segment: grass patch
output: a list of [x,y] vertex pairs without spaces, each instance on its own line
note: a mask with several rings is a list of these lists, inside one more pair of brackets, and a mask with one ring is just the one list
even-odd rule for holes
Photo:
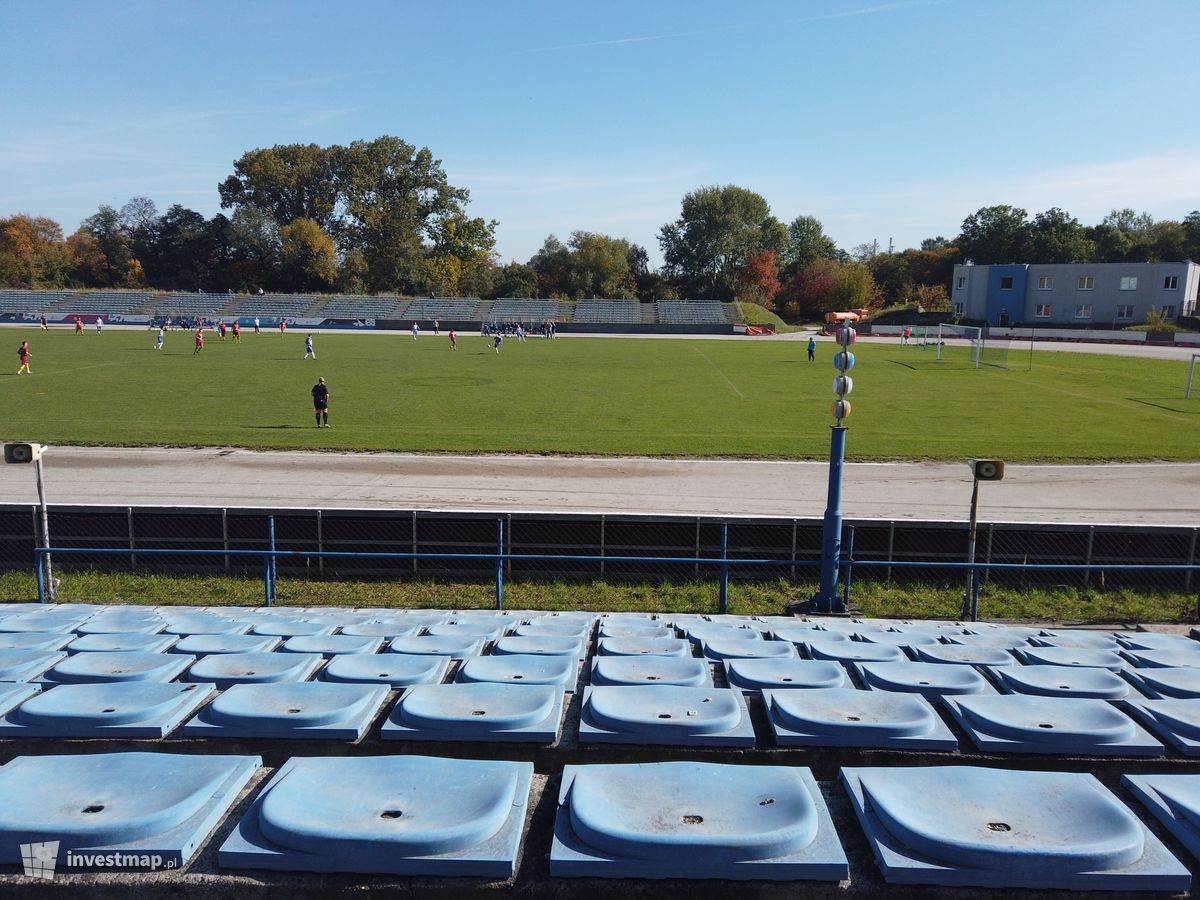
[[[1065,586],[1021,591],[984,585],[980,601],[981,619],[1046,622],[1136,623],[1140,622],[1189,623],[1196,622],[1197,596],[1174,591],[1084,590]],[[656,583],[508,581],[505,586],[504,605],[511,609],[612,611],[714,614],[718,609],[717,582]],[[257,579],[205,576],[168,576],[139,573],[62,572],[61,600],[156,605],[258,606],[263,604],[263,586]],[[494,608],[494,584],[477,582],[307,581],[282,577],[278,583],[278,605],[301,607],[320,606],[461,609]],[[851,600],[865,617],[957,620],[962,602],[962,585],[891,584],[856,581]],[[790,603],[809,599],[817,585],[775,581],[730,584],[729,613],[741,615],[783,615]],[[22,602],[37,594],[32,574],[9,572],[0,574],[0,602]]]
[[809,330],[809,326],[788,324],[777,314],[758,304],[744,301],[737,302],[742,322],[747,324],[764,325],[769,324],[774,326],[776,332],[782,334],[799,332]]
[[[187,333],[172,332],[160,353],[148,331],[111,331],[100,335],[15,329],[4,332],[13,348],[23,336],[31,339],[33,376],[0,375],[7,401],[1,439],[90,445],[211,446],[348,451],[487,452],[821,459],[828,455],[833,341],[818,337],[817,363],[805,362],[804,342],[759,339],[716,341],[572,338],[505,342],[498,355],[478,334],[462,335],[455,353],[444,338],[372,334],[320,334],[315,337],[318,361],[304,360],[304,333],[244,335],[241,345],[210,336],[204,353],[194,357]],[[1031,372],[1023,350],[1011,370],[970,368],[964,347],[947,346],[940,363],[930,348],[866,342],[859,344],[847,451],[850,460],[1000,457],[1015,461],[1200,459],[1200,397],[1182,402],[1187,362],[1068,353],[1036,352]],[[331,429],[315,428],[309,391],[319,375],[327,378],[331,391]]]

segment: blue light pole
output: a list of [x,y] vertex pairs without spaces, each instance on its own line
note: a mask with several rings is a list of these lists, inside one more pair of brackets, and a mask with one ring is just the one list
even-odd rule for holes
[[854,354],[848,349],[856,342],[856,332],[847,321],[839,327],[836,334],[841,350],[834,356],[834,364],[839,373],[833,380],[833,390],[836,396],[831,408],[836,421],[832,427],[827,502],[823,525],[822,560],[819,588],[808,604],[808,612],[823,614],[844,614],[847,606],[838,591],[842,524],[841,497],[846,431],[843,421],[851,414],[851,405],[845,398],[853,390],[853,379],[847,374],[855,364]]

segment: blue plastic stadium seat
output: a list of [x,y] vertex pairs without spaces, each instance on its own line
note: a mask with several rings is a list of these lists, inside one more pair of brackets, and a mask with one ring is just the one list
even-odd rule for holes
[[126,682],[59,685],[34,696],[0,719],[0,737],[123,738],[161,739],[171,732],[205,702],[214,691],[212,685],[153,682]]
[[165,611],[164,618],[166,623],[163,633],[185,635],[242,634],[249,630],[250,623],[204,613],[190,613],[173,615]]
[[[226,815],[262,762],[257,756],[184,755],[138,752],[126,753],[20,757],[0,768],[0,863],[20,863],[22,843],[50,841],[58,861],[63,863],[69,850],[75,857],[114,853],[153,856],[159,869],[179,869],[190,859],[217,823]],[[138,860],[129,867],[144,870],[150,868],[150,860]],[[84,863],[72,865],[72,869],[93,867]]]
[[1132,697],[1120,704],[1143,723],[1153,734],[1169,743],[1186,756],[1193,757],[1200,756],[1200,699],[1193,698],[1187,699],[1175,698],[1146,700]]
[[989,672],[1003,692],[1053,697],[1092,698],[1110,700],[1123,698],[1130,693],[1129,684],[1119,675],[1107,669],[1050,665],[990,667]]
[[958,765],[917,767],[843,768],[840,775],[884,877],[889,883],[1010,888],[1129,891],[1140,890],[1183,891],[1190,885],[1190,874],[1124,805],[1090,774],[1015,771]]
[[1000,647],[938,643],[933,645],[913,647],[918,661],[930,663],[993,666],[1000,667],[1015,666],[1016,660],[1009,652]]
[[1200,774],[1137,774],[1122,776],[1121,784],[1140,801],[1186,848],[1195,858],[1200,859]]
[[269,653],[279,647],[285,639],[275,636],[260,636],[241,633],[201,633],[182,637],[170,651],[176,653],[186,653],[198,656],[214,654],[252,653]]
[[726,659],[723,664],[727,680],[730,686],[746,690],[779,689],[810,689],[852,687],[843,665],[836,662],[825,660],[794,659]]
[[912,649],[924,645],[931,645],[939,643],[939,637],[935,634],[919,631],[907,631],[889,630],[883,631],[865,629],[855,634],[855,639],[864,642],[890,645],[907,649]]
[[724,638],[730,640],[752,640],[757,641],[763,639],[763,633],[756,628],[748,627],[741,627],[730,624],[719,624],[705,621],[698,624],[689,625],[686,629],[681,629],[692,643],[698,646],[702,645],[706,640],[714,638]]
[[554,685],[568,692],[574,692],[579,672],[579,660],[573,655],[529,654],[503,654],[491,656],[478,656],[467,659],[458,670],[455,680],[462,683],[472,682],[542,684]]
[[332,634],[336,626],[325,622],[283,619],[257,620],[249,633],[261,636],[291,637],[301,635],[323,635]]
[[1197,644],[1196,648],[1184,647],[1139,650],[1127,649],[1120,651],[1120,655],[1135,667],[1140,668],[1200,668],[1200,643],[1192,641],[1191,644]]
[[889,694],[856,690],[851,687],[807,690],[763,690],[763,697],[769,721],[777,744],[784,746],[855,747],[933,751],[952,751],[957,749],[957,741],[928,700],[918,694]]
[[218,861],[221,868],[504,878],[512,877],[528,807],[533,768],[531,763],[430,758],[419,756],[383,756],[359,758],[292,758],[272,778],[219,850]]
[[886,644],[876,644],[858,641],[842,640],[829,640],[824,636],[815,636],[804,643],[804,649],[810,659],[827,660],[849,663],[854,662],[890,662],[901,663],[909,659],[899,647]]
[[[819,623],[803,621],[770,622],[768,634],[773,640],[790,642],[796,645],[801,645],[815,632],[819,631]],[[846,637],[838,632],[842,637]]]
[[340,633],[344,635],[371,637],[380,637],[391,640],[397,637],[414,635],[423,627],[419,624],[411,624],[401,620],[387,620],[383,621],[352,623],[343,625]]
[[755,736],[744,697],[739,690],[652,684],[629,686],[594,685],[585,689],[579,735],[581,743],[604,743],[695,746],[746,747],[755,745]]
[[870,690],[917,693],[931,700],[950,695],[995,694],[995,688],[981,675],[971,667],[931,663],[866,662],[853,664],[853,668],[864,687]]
[[17,707],[27,699],[37,693],[40,689],[39,685],[25,683],[7,682],[0,682],[0,716]]
[[619,685],[664,684],[697,687],[711,687],[713,683],[710,667],[706,660],[689,657],[674,657],[651,655],[634,656],[600,656],[593,659],[590,680],[593,685]]
[[178,637],[174,635],[162,635],[157,633],[121,632],[95,632],[81,635],[66,646],[67,653],[90,652],[110,652],[133,651],[157,653],[165,652],[173,647],[178,641]]
[[504,617],[472,617],[426,626],[425,634],[442,637],[451,637],[461,640],[469,639],[487,641],[494,641],[506,633],[511,623]]
[[547,685],[481,683],[430,684],[416,685],[405,690],[381,730],[381,736],[388,740],[494,742],[551,744],[557,741],[560,729],[565,696],[561,686]]
[[1117,649],[1117,642],[1114,634],[1110,632],[1065,629],[1057,630],[1044,630],[1029,638],[1029,643],[1034,646],[1057,647],[1071,647],[1084,649],[1111,650]]
[[568,656],[578,660],[584,659],[587,654],[585,641],[581,637],[548,632],[535,636],[508,635],[498,638],[492,648],[492,655],[522,655]]
[[90,614],[70,610],[60,611],[53,610],[44,612],[39,611],[6,617],[0,620],[0,632],[73,632],[89,618]]
[[378,653],[384,642],[382,637],[374,637],[337,634],[335,635],[302,635],[289,638],[283,643],[278,652],[289,653],[315,653],[328,659],[336,655],[363,653],[370,654]]
[[959,645],[975,647],[988,647],[1006,650],[1013,650],[1029,646],[1027,633],[1006,629],[1002,631],[992,631],[980,633],[962,633],[946,634],[941,637],[943,642],[952,645]]
[[1180,633],[1136,632],[1120,632],[1113,634],[1117,642],[1122,648],[1133,650],[1149,650],[1190,649],[1200,652],[1200,642]]
[[179,677],[196,659],[187,655],[130,651],[120,652],[88,652],[78,653],[63,660],[44,673],[41,680],[52,683],[81,683],[147,681],[169,682]]
[[186,680],[193,682],[211,683],[224,690],[238,684],[251,684],[308,681],[323,661],[319,654],[288,654],[265,652],[253,653],[211,654],[198,660],[189,672]]
[[1105,668],[1118,672],[1127,667],[1127,663],[1116,650],[1068,647],[1027,646],[1013,650],[1025,665],[1049,665]]
[[674,657],[690,657],[692,653],[692,645],[687,639],[656,637],[630,636],[625,637],[600,638],[597,642],[597,654],[604,656],[628,656],[651,655]]
[[318,681],[236,684],[226,690],[183,726],[182,734],[189,737],[285,738],[290,739],[318,739],[356,742],[364,736],[391,691],[387,685],[323,682]]
[[163,630],[166,623],[156,615],[119,614],[115,613],[98,614],[79,626],[75,633],[82,635],[91,635],[115,633],[130,633],[157,634]]
[[1200,681],[1194,668],[1190,667],[1127,669],[1122,674],[1141,692],[1154,699],[1172,698],[1200,698]]
[[416,636],[403,636],[393,639],[387,647],[387,652],[411,655],[426,655],[447,656],[458,659],[479,655],[482,651],[484,640],[466,635],[418,635]]
[[395,689],[417,684],[443,682],[452,661],[449,656],[422,656],[398,654],[349,654],[331,658],[319,675],[322,680],[334,682],[387,684]]
[[599,625],[598,638],[648,637],[653,638],[675,638],[674,629],[654,621],[646,620],[639,621],[635,620],[629,621],[604,619]]
[[511,633],[516,636],[522,636],[535,637],[547,635],[557,635],[576,638],[582,641],[587,641],[591,634],[593,622],[589,620],[577,620],[540,617],[514,627]]
[[1104,699],[1036,696],[1023,694],[945,697],[944,705],[975,744],[984,752],[1103,756],[1157,757],[1163,755],[1163,746],[1130,718]]
[[0,682],[25,682],[38,678],[48,669],[65,659],[67,654],[60,652],[51,652],[36,650],[0,650]]
[[0,632],[0,651],[11,650],[29,650],[52,651],[61,650],[71,641],[75,639],[74,633],[66,632]]
[[550,876],[571,877],[806,880],[841,881],[848,877],[848,864],[819,789],[809,769],[800,767],[746,766],[686,761],[617,765],[567,765],[564,769],[550,859]]
[[701,642],[702,654],[705,658],[716,661],[731,659],[797,659],[799,655],[795,647],[791,642],[771,640],[756,640],[730,639],[724,636],[713,635]]

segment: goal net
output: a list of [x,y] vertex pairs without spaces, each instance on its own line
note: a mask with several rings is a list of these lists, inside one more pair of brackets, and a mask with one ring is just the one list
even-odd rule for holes
[[937,344],[937,360],[954,360],[975,368],[986,366],[1004,369],[1008,369],[1008,353],[1010,341],[1008,338],[996,338],[988,335],[982,327],[950,324],[942,324],[938,326]]

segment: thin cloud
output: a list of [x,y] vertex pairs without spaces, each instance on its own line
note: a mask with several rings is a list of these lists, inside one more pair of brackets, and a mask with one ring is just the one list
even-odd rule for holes
[[[780,24],[767,20],[761,20],[750,23],[738,23],[704,29],[573,43],[532,49],[526,52],[548,52],[653,42],[753,30],[768,25]],[[907,8],[930,5],[938,0],[900,0],[895,2],[829,13],[783,20],[782,24],[795,25],[870,15]]]
[[300,125],[314,125],[321,124],[356,112],[362,107],[344,107],[332,109],[317,110],[305,115],[298,120]]

